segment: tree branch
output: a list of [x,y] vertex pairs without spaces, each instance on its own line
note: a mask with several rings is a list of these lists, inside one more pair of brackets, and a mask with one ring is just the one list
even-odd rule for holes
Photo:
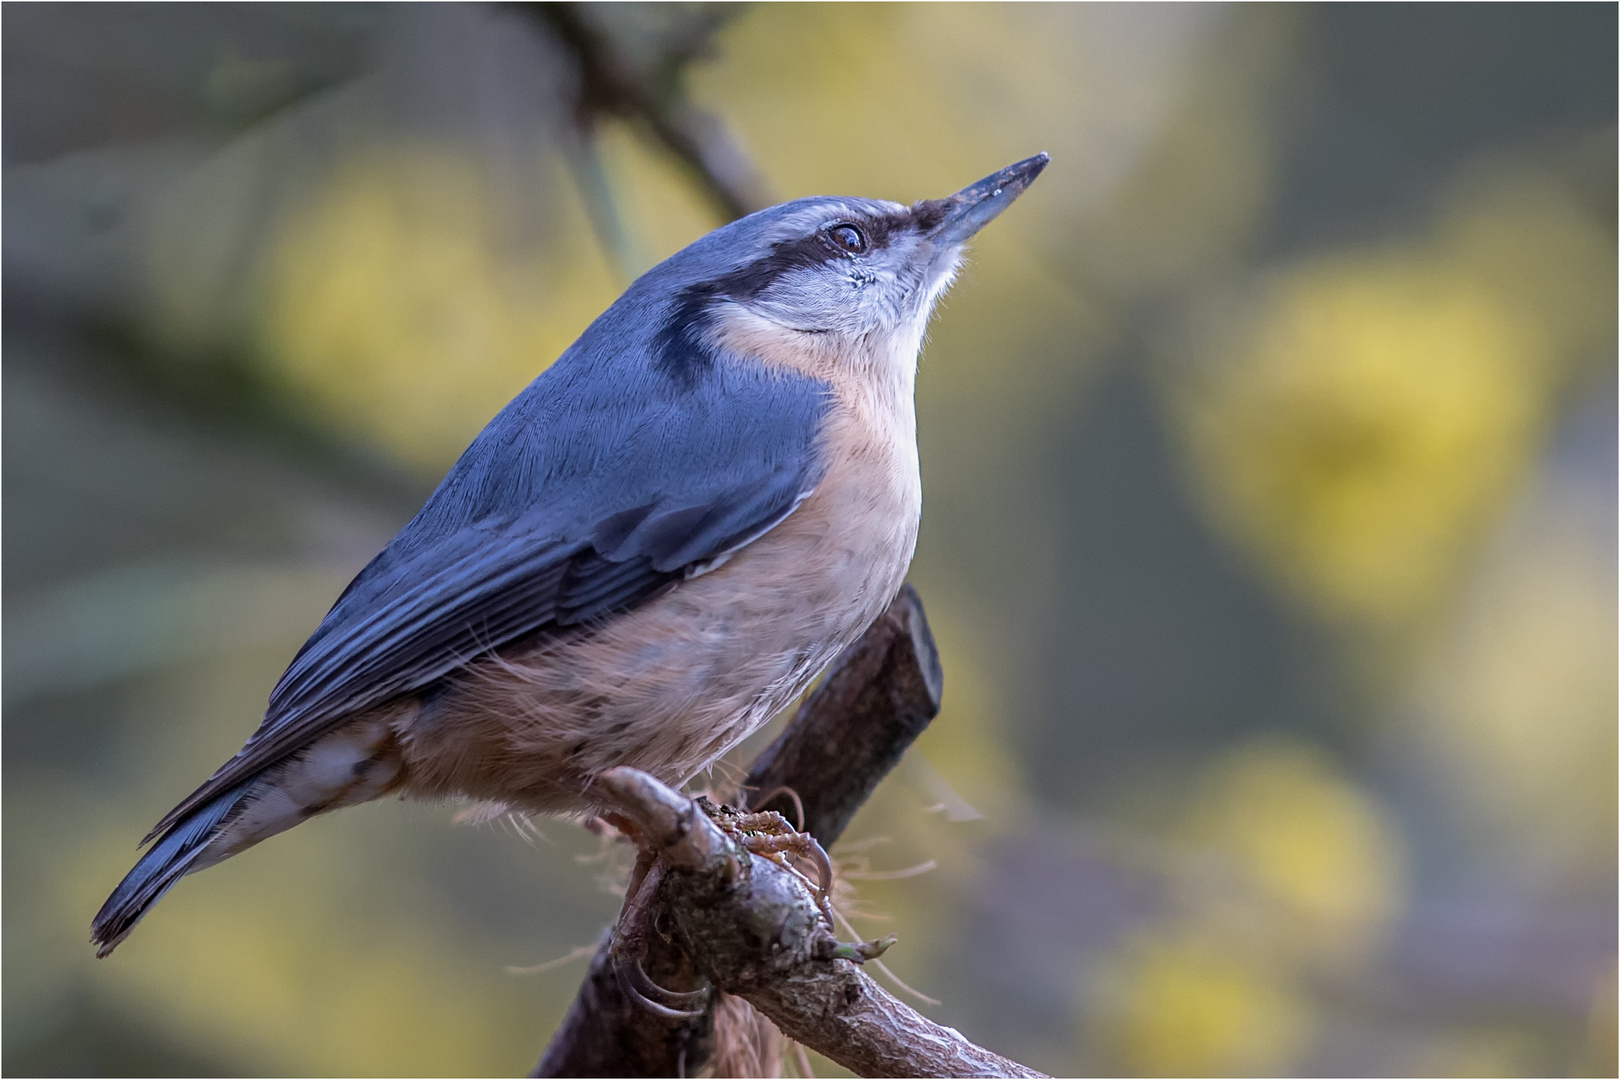
[[[713,1017],[707,1013],[700,1018],[672,1022],[652,1015],[624,997],[612,965],[610,928],[604,929],[587,973],[570,1008],[531,1075],[535,1077],[661,1077],[693,1075],[710,1056],[713,1046]],[[674,989],[692,989],[698,985],[695,970],[683,951],[653,934],[643,965],[650,977],[659,984]]]
[[[892,997],[862,971],[859,964],[882,949],[881,943],[839,943],[831,922],[800,875],[765,856],[751,853],[699,805],[644,773],[621,767],[605,773],[598,783],[637,826],[643,841],[658,850],[668,869],[662,886],[663,904],[691,956],[716,987],[745,999],[791,1037],[862,1076],[1033,1077],[1042,1075],[973,1044],[951,1028],[934,1023]],[[740,819],[739,812],[715,808],[720,821]]]
[[756,810],[775,810],[793,822],[798,809],[785,791],[797,792],[805,816],[801,827],[829,849],[840,836],[855,813],[940,710],[944,674],[916,589],[907,584],[858,642],[843,655],[778,738],[757,757],[744,784],[744,799],[759,800]]
[[[644,965],[656,982],[672,989],[692,989],[700,968],[716,987],[747,1000],[790,1036],[862,1075],[1040,1075],[973,1045],[952,1030],[932,1023],[883,991],[847,958],[838,958],[832,929],[797,875],[764,858],[739,855],[734,841],[721,846],[707,830],[721,831],[699,813],[677,852],[675,839],[664,857],[671,867],[658,900],[659,923],[676,929],[667,939],[654,933]],[[908,584],[859,641],[844,653],[777,739],[755,761],[743,791],[794,822],[800,807],[784,791],[795,791],[803,810],[805,830],[830,847],[855,812],[940,708],[941,668],[920,600]],[[712,1016],[676,1022],[659,1019],[624,998],[615,979],[605,935],[579,993],[533,1076],[692,1076],[709,1061],[717,1042]],[[646,785],[652,778],[615,769],[612,785],[628,813],[653,836],[669,838],[690,803],[671,792],[672,800]]]

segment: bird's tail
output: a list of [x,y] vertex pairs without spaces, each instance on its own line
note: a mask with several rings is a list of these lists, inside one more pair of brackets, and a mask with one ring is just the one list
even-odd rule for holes
[[91,938],[99,957],[106,957],[125,939],[152,906],[186,873],[193,867],[229,815],[243,800],[253,785],[250,781],[201,806],[171,826],[126,876],[103,905],[93,921]]

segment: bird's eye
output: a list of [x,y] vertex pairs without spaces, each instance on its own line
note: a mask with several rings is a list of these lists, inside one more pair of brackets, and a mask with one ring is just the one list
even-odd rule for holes
[[863,233],[856,226],[849,224],[841,224],[832,228],[829,234],[834,243],[841,248],[852,253],[863,253],[867,247],[867,240]]

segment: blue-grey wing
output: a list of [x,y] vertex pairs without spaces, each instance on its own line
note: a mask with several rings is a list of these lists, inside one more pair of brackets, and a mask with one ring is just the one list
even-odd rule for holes
[[242,751],[152,830],[154,836],[213,796],[300,749],[355,712],[426,687],[478,656],[512,643],[632,608],[708,562],[755,540],[794,511],[821,478],[817,438],[827,403],[825,384],[736,357],[712,357],[697,376],[673,380],[652,365],[614,370],[613,377],[567,353],[487,426],[420,512],[346,590],[274,688],[264,722]]

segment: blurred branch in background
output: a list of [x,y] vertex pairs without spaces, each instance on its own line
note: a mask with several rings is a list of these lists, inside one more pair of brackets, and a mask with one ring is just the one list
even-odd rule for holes
[[579,72],[574,121],[588,144],[602,118],[612,117],[635,122],[673,154],[726,221],[740,217],[774,203],[764,178],[719,118],[695,105],[686,92],[686,70],[693,61],[713,55],[715,36],[746,7],[740,4],[669,5],[675,17],[627,20],[619,16],[620,31],[613,32],[613,6],[543,1],[521,6],[567,48]]

